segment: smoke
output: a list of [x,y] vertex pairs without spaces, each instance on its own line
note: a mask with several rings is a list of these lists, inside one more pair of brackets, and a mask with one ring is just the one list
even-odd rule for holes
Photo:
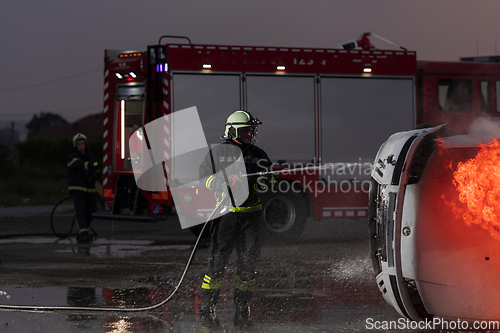
[[470,126],[469,135],[490,135],[491,139],[496,138],[500,138],[500,124],[492,119],[486,118],[480,118],[475,120],[473,124]]
[[479,143],[484,143],[484,144],[492,142],[494,138],[500,139],[500,123],[488,118],[477,118],[471,125],[469,129],[469,133],[466,135],[459,135],[442,138],[442,142],[440,144],[443,148],[464,147],[477,147]]

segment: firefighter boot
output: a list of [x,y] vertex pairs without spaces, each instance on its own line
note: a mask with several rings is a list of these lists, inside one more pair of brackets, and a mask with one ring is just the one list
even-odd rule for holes
[[250,320],[250,309],[248,303],[251,298],[253,293],[249,291],[244,291],[236,288],[234,296],[235,311],[234,324],[237,328],[242,329],[247,329],[252,327],[252,324]]
[[217,319],[215,310],[217,302],[218,302],[220,293],[220,289],[202,289],[202,297],[203,301],[201,309],[202,325],[204,332],[216,332],[220,329],[219,323]]
[[80,243],[89,243],[93,241],[93,236],[88,233],[88,229],[80,229],[77,235],[77,242]]

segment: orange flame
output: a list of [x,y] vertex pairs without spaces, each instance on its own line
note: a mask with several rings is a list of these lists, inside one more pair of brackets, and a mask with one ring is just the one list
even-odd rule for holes
[[500,241],[500,144],[496,138],[490,144],[480,144],[480,149],[478,153],[475,157],[464,162],[458,162],[457,169],[453,174],[454,178],[453,183],[458,191],[460,201],[464,206],[462,209],[448,202],[446,203],[452,207],[457,214],[461,214],[467,225],[477,224],[489,232],[491,236]]

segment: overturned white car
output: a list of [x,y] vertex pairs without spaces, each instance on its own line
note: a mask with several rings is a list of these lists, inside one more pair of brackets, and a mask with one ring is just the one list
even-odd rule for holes
[[[500,166],[500,149],[492,149],[482,161],[477,158],[490,138],[474,136],[454,135],[443,125],[393,134],[381,147],[373,166],[369,211],[370,241],[373,264],[377,284],[385,299],[402,316],[418,321],[435,316],[468,320],[500,319],[500,222],[500,193],[500,170],[495,169],[496,165]],[[462,170],[462,179],[457,173],[468,161],[476,162],[467,170]],[[488,178],[478,184],[480,177]]]

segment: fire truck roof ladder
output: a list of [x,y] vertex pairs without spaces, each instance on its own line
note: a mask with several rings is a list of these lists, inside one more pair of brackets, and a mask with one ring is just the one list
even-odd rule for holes
[[366,32],[364,33],[357,37],[359,38],[344,43],[339,45],[338,48],[349,49],[357,49],[355,48],[366,50],[377,49],[370,41],[368,37],[371,36],[375,37],[385,42],[403,50],[407,52],[407,49],[389,40],[371,32]]
[[161,40],[164,38],[174,38],[185,39],[189,42],[190,46],[192,44],[190,39],[188,37],[182,36],[176,36],[168,35],[164,35],[159,38],[158,45],[161,45]]

